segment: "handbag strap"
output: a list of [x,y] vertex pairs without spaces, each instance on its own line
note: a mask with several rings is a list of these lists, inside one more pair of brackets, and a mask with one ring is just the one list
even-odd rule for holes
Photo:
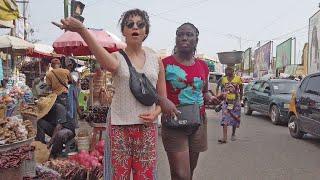
[[55,74],[54,70],[51,71],[58,80],[60,84],[64,86],[65,88],[69,89],[66,84],[64,84],[60,78]]
[[128,68],[133,68],[135,71],[135,69],[132,64],[129,58],[125,52],[125,50],[124,52],[121,48],[119,51],[119,53],[125,58],[127,65],[130,67]]

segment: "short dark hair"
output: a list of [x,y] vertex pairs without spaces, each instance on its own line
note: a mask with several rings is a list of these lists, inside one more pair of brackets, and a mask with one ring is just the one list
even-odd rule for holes
[[129,18],[129,17],[134,16],[140,16],[142,19],[146,24],[146,32],[147,36],[143,39],[145,40],[148,37],[150,28],[150,23],[149,16],[146,11],[138,9],[132,9],[127,11],[122,14],[119,20],[119,23],[121,27],[121,32],[123,32],[125,26]]

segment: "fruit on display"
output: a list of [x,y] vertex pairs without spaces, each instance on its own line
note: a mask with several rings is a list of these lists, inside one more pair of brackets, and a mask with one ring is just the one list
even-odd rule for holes
[[106,123],[108,113],[109,109],[109,107],[105,106],[91,106],[88,108],[88,112],[87,112],[82,115],[83,119],[84,119],[88,122],[99,123]]
[[87,77],[81,78],[80,81],[80,85],[82,90],[89,90],[89,88],[90,80],[88,76]]

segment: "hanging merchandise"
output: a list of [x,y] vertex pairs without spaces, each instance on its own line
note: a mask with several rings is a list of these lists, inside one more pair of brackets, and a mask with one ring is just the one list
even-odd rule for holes
[[[28,62],[24,61],[21,65],[19,68],[20,72],[26,75],[26,83],[29,87],[33,87],[33,85],[34,83],[43,79],[47,70],[49,66],[49,60],[47,59],[33,59],[32,61]],[[40,79],[36,81],[35,80],[35,79]]]

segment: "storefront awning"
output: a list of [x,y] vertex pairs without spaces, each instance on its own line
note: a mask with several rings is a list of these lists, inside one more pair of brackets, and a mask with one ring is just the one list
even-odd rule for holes
[[0,28],[14,28],[14,26],[13,21],[6,21],[0,20]]
[[19,16],[19,12],[18,7],[14,0],[0,0],[0,20],[9,21],[17,19]]

